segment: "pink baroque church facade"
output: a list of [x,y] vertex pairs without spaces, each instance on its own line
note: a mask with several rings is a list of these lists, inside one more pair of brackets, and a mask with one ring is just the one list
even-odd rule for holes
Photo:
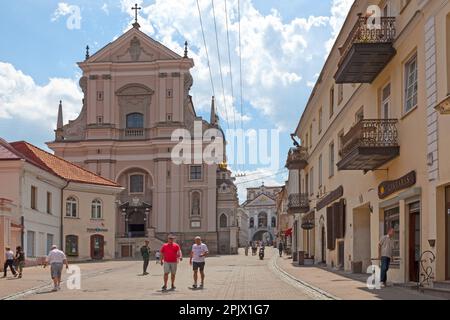
[[55,132],[55,141],[47,143],[56,155],[116,182],[125,188],[116,201],[116,258],[138,256],[139,248],[149,238],[152,250],[157,250],[169,233],[174,233],[185,251],[189,249],[195,236],[200,235],[208,245],[211,251],[223,254],[234,253],[237,234],[233,229],[237,208],[237,200],[234,210],[229,210],[229,236],[225,236],[226,226],[222,225],[219,234],[218,209],[221,205],[218,199],[217,180],[222,169],[217,165],[197,164],[175,164],[171,159],[171,152],[178,142],[173,142],[171,138],[172,132],[177,129],[186,129],[194,135],[194,122],[199,121],[204,132],[212,128],[220,129],[213,100],[211,108],[211,119],[209,123],[196,115],[190,92],[193,82],[190,72],[195,62],[188,56],[187,45],[183,56],[177,54],[140,31],[136,22],[129,31],[91,56],[87,52],[85,61],[78,63],[83,73],[79,83],[84,95],[82,110],[76,119],[63,126],[62,104],[59,108],[57,128]]

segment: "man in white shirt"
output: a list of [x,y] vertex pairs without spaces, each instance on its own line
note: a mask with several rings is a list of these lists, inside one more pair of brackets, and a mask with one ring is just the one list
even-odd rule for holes
[[193,244],[190,256],[190,263],[193,267],[193,272],[194,283],[193,288],[195,289],[197,288],[198,272],[200,269],[201,281],[200,288],[203,288],[205,275],[204,273],[205,261],[205,257],[209,254],[208,247],[201,241],[201,237],[197,236],[195,239],[195,243]]
[[14,267],[14,252],[8,247],[6,247],[5,254],[4,272],[3,278],[6,278],[7,276],[7,268],[9,267],[11,271],[15,278],[17,275],[17,273]]
[[53,291],[60,290],[60,285],[62,273],[63,265],[65,264],[67,270],[69,267],[68,262],[66,256],[63,251],[59,250],[56,245],[53,245],[48,255],[44,264],[44,269],[49,263],[51,267],[51,276],[54,283],[54,287]]

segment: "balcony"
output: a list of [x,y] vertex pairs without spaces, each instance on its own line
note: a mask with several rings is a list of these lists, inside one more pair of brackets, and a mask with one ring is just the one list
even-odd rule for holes
[[337,165],[339,170],[361,170],[368,171],[375,170],[398,156],[399,156],[400,148],[398,142],[397,119],[387,120],[377,119],[379,120],[362,120],[353,127],[347,134],[342,137],[340,154],[342,159]]
[[306,213],[310,211],[308,195],[306,194],[302,194],[296,193],[298,194],[293,194],[289,195],[288,200],[288,213],[291,214],[302,213]]
[[341,59],[338,65],[338,70],[334,77],[337,83],[372,83],[377,76],[386,66],[396,53],[393,43],[396,36],[395,17],[384,17],[377,19],[373,19],[375,23],[379,23],[379,25],[371,24],[370,18],[362,17],[360,14],[357,22],[343,46],[339,49],[341,53]]
[[308,155],[307,150],[303,147],[298,147],[294,148],[291,148],[289,151],[286,166],[289,170],[303,170],[308,164]]
[[126,139],[132,140],[143,139],[145,138],[145,129],[143,128],[128,128],[123,130],[123,138]]

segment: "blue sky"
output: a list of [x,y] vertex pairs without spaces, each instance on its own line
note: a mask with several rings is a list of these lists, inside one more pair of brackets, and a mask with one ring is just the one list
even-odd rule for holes
[[[54,128],[58,103],[61,98],[64,102],[65,121],[74,118],[81,107],[81,94],[77,84],[80,76],[76,62],[84,60],[86,44],[91,47],[91,54],[122,34],[131,26],[133,12],[129,9],[136,1],[145,9],[140,12],[141,30],[181,54],[184,38],[189,40],[191,49],[190,56],[195,59],[196,66],[193,70],[194,85],[191,91],[198,114],[209,120],[209,103],[212,93],[195,0],[114,0],[96,1],[82,0],[52,1],[52,0],[0,1],[0,34],[3,42],[0,48],[0,136],[8,141],[25,140],[42,147],[54,137]],[[270,177],[284,166],[287,151],[291,144],[289,134],[294,131],[317,76],[321,69],[328,51],[353,0],[241,0],[241,16],[244,116],[244,129],[280,129],[279,166],[270,168],[260,165],[232,168],[246,171],[249,175],[239,181],[261,179],[246,183],[245,187],[260,184],[263,179],[267,184],[282,183],[286,176],[282,174]],[[210,0],[200,0],[200,4],[213,73],[216,96],[223,127],[227,127],[225,113],[229,115],[228,126],[233,127],[233,113],[240,123],[239,89],[237,0],[227,0],[233,74],[234,103],[231,103],[231,89],[226,40],[224,0],[215,0],[220,51],[223,67],[227,103],[224,103],[220,81],[213,20]],[[68,16],[66,11],[69,6],[80,7],[81,21],[79,29],[68,29],[67,24]]]

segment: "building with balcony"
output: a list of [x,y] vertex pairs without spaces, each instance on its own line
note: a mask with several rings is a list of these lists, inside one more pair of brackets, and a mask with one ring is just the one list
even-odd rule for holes
[[277,218],[276,195],[281,191],[282,187],[270,187],[263,184],[259,187],[251,188],[247,188],[247,200],[240,207],[245,210],[249,218],[249,222],[248,226],[249,230],[248,237],[249,241],[264,241],[267,243],[272,243],[276,239],[277,227],[278,223]]
[[[383,1],[356,0],[353,5],[322,70],[295,131],[294,138],[298,138],[288,156],[289,184],[291,190],[292,210],[297,213],[294,224],[294,243],[298,244],[295,250],[314,258],[314,262],[349,271],[365,273],[368,266],[377,262],[379,240],[391,227],[395,229],[394,241],[394,256],[389,273],[391,282],[428,284],[450,279],[450,218],[448,214],[450,206],[450,151],[448,147],[450,132],[449,102],[450,81],[450,2],[438,0]],[[307,155],[301,165],[293,166],[294,150],[302,150]],[[302,198],[302,193],[309,197],[309,212]],[[301,213],[302,202],[305,206]]]

